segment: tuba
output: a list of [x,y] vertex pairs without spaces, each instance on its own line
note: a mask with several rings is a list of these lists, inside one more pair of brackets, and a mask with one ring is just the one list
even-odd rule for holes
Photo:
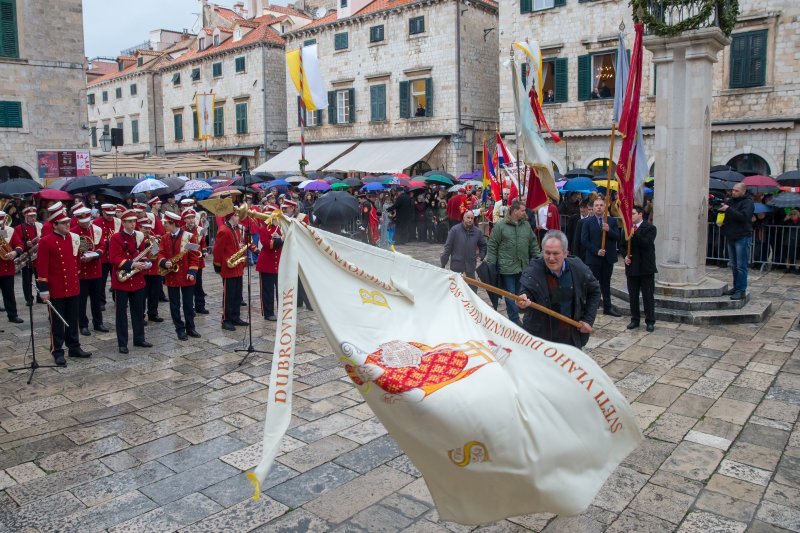
[[[123,283],[128,281],[141,272],[141,269],[135,268],[129,270],[118,270],[117,275],[118,281]],[[139,261],[149,253],[153,253],[153,250],[158,250],[158,242],[151,239],[148,246],[142,252],[132,259],[132,263],[135,263]]]
[[81,257],[85,254],[94,250],[94,245],[92,240],[88,237],[82,234],[79,238],[78,256]]

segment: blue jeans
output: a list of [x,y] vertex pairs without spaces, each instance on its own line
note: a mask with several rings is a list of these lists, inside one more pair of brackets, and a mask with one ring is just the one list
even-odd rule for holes
[[733,240],[727,239],[727,250],[731,268],[733,272],[734,290],[742,292],[746,292],[747,286],[750,248],[752,238],[750,235]]
[[[501,288],[513,294],[518,295],[521,291],[521,273],[516,274],[500,275]],[[514,300],[509,298],[505,298],[507,313],[508,317],[511,321],[519,324],[519,310]]]

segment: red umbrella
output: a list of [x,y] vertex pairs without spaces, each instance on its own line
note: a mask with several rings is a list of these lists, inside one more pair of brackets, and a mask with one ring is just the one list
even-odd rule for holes
[[397,177],[405,179],[410,179],[410,176],[406,174],[402,173],[394,173],[390,175]]
[[760,175],[752,175],[744,178],[741,183],[745,185],[753,192],[768,193],[780,187],[780,185],[778,181],[768,176]]
[[408,186],[410,188],[417,188],[421,187],[424,188],[426,187],[426,183],[421,181],[416,181],[413,180],[409,181]]
[[73,195],[67,192],[61,190],[55,189],[43,189],[33,195],[37,197],[42,200],[55,200],[59,201],[66,200],[73,200]]

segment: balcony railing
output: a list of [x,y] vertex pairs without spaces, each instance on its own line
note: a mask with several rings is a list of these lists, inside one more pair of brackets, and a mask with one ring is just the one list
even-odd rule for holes
[[673,36],[689,30],[711,27],[719,27],[728,36],[735,24],[739,9],[737,0],[632,0],[632,5],[636,14],[645,22],[647,35]]

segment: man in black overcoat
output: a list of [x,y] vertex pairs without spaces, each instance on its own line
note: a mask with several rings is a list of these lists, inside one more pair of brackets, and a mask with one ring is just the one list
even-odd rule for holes
[[657,228],[652,224],[643,219],[643,211],[642,206],[633,206],[632,213],[633,231],[631,237],[630,255],[624,259],[631,314],[631,320],[627,327],[629,329],[639,328],[640,322],[639,293],[641,291],[644,308],[646,328],[648,332],[654,331],[655,318],[654,305],[654,289],[655,285],[654,276],[657,271],[655,249],[654,243],[656,238]]

